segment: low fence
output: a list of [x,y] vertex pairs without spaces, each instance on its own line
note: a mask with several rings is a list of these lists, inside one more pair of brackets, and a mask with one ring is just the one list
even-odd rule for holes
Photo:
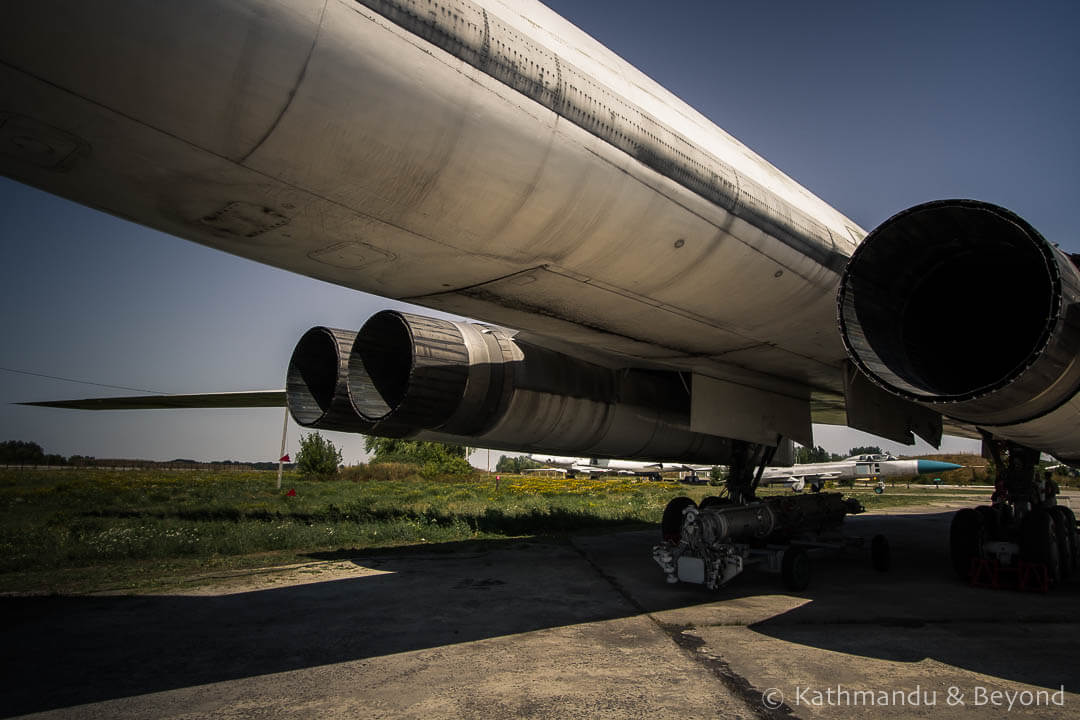
[[[15,470],[84,470],[88,469],[115,470],[138,470],[205,471],[226,472],[230,471],[241,472],[277,472],[277,466],[275,462],[272,467],[249,464],[217,463],[161,463],[136,461],[126,462],[121,461],[98,464],[80,464],[76,465],[68,464],[0,464],[0,470],[8,469]],[[295,463],[285,463],[284,470],[291,470],[295,468]]]

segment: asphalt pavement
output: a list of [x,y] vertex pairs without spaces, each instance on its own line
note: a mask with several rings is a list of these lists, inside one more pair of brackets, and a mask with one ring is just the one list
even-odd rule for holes
[[1080,630],[1076,615],[1080,581],[1073,580],[1047,594],[971,588],[955,579],[948,564],[946,541],[951,510],[929,509],[852,517],[846,531],[867,537],[880,532],[891,538],[894,568],[886,575],[873,570],[867,552],[812,553],[812,582],[804,593],[785,592],[779,577],[753,568],[716,593],[691,585],[668,585],[650,556],[656,530],[445,546],[351,558],[315,558],[300,567],[246,574],[180,595],[0,598],[4,618],[0,649],[4,681],[0,717],[37,713],[44,717],[85,718],[307,717],[412,718],[739,718],[978,717],[1076,717],[1080,711],[1080,674],[1074,661]]

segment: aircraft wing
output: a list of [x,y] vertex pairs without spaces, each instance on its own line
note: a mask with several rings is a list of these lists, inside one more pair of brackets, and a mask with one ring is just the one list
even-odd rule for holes
[[192,394],[150,395],[119,397],[91,398],[74,400],[25,402],[16,404],[32,406],[87,410],[137,410],[160,409],[209,408],[223,409],[233,408],[285,407],[286,403],[286,390],[263,390],[261,391],[246,391]]
[[837,472],[826,472],[822,473],[809,474],[801,476],[805,479],[811,481],[822,480],[832,480],[841,477],[841,473]]

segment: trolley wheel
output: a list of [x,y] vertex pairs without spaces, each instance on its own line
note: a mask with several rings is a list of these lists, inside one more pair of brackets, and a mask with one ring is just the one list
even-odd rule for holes
[[677,497],[668,502],[662,516],[661,526],[662,540],[677,544],[681,539],[681,533],[683,521],[683,512],[687,507],[696,506],[693,500],[687,497]]
[[984,537],[983,519],[981,514],[971,507],[960,510],[955,514],[950,527],[950,551],[953,568],[957,575],[964,580],[969,580],[973,559],[981,556]]
[[871,559],[874,569],[880,572],[888,572],[891,568],[891,550],[887,539],[883,534],[878,534],[873,537],[871,541]]
[[809,556],[805,548],[797,546],[791,546],[784,551],[781,570],[783,583],[788,590],[799,592],[805,589],[809,584],[811,572]]

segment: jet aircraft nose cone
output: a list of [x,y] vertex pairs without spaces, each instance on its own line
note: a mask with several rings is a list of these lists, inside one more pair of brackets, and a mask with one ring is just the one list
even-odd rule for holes
[[919,474],[939,473],[962,468],[963,466],[957,464],[945,462],[929,460],[917,460],[917,470]]

